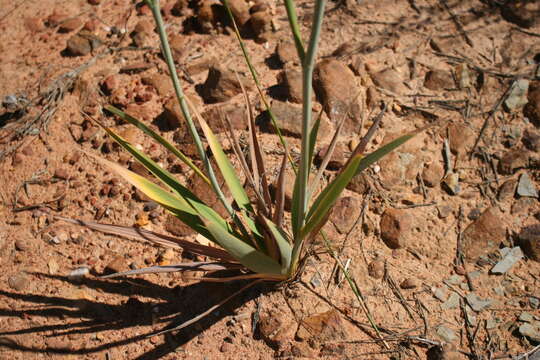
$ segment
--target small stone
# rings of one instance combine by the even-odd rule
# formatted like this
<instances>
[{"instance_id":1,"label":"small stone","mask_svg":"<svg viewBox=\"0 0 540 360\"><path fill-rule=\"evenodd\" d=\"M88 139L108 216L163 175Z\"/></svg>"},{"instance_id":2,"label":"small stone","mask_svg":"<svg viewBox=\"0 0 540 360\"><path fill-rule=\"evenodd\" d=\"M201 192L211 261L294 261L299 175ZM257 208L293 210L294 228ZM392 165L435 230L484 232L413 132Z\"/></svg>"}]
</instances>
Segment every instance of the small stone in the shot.
<instances>
[{"instance_id":1,"label":"small stone","mask_svg":"<svg viewBox=\"0 0 540 360\"><path fill-rule=\"evenodd\" d=\"M456 308L459 306L460 298L458 294L454 292L452 292L446 301L442 304L441 305L441 309L444 310L448 310Z\"/></svg>"},{"instance_id":2,"label":"small stone","mask_svg":"<svg viewBox=\"0 0 540 360\"><path fill-rule=\"evenodd\" d=\"M499 201L503 201L508 200L514 197L515 192L516 194L516 189L517 181L514 179L509 179L501 185L500 190L499 188L498 199Z\"/></svg>"},{"instance_id":3,"label":"small stone","mask_svg":"<svg viewBox=\"0 0 540 360\"><path fill-rule=\"evenodd\" d=\"M445 218L452 214L452 207L448 205L445 205L441 206L437 206L437 209L439 218Z\"/></svg>"},{"instance_id":4,"label":"small stone","mask_svg":"<svg viewBox=\"0 0 540 360\"><path fill-rule=\"evenodd\" d=\"M532 151L536 152L540 152L540 134L537 130L526 129L524 132L522 140L525 147Z\"/></svg>"},{"instance_id":5,"label":"small stone","mask_svg":"<svg viewBox=\"0 0 540 360\"><path fill-rule=\"evenodd\" d=\"M319 274L317 273L316 273L311 277L310 282L310 284L315 288L316 288L322 285L322 281Z\"/></svg>"},{"instance_id":6,"label":"small stone","mask_svg":"<svg viewBox=\"0 0 540 360\"><path fill-rule=\"evenodd\" d=\"M96 49L103 44L102 40L97 37L90 32L86 30L81 30L76 34L71 37L67 42L66 51L72 56L83 56L89 54L92 50Z\"/></svg>"},{"instance_id":7,"label":"small stone","mask_svg":"<svg viewBox=\"0 0 540 360\"><path fill-rule=\"evenodd\" d=\"M438 288L434 287L436 288L432 288L433 296L442 302L446 301L448 296L446 292L443 288Z\"/></svg>"},{"instance_id":8,"label":"small stone","mask_svg":"<svg viewBox=\"0 0 540 360\"><path fill-rule=\"evenodd\" d=\"M497 328L498 324L498 321L496 319L490 318L491 319L487 319L486 323L486 327L489 331L490 330Z\"/></svg>"},{"instance_id":9,"label":"small stone","mask_svg":"<svg viewBox=\"0 0 540 360\"><path fill-rule=\"evenodd\" d=\"M418 287L418 281L414 278L408 278L401 282L400 287L403 289L413 289L417 287Z\"/></svg>"},{"instance_id":10,"label":"small stone","mask_svg":"<svg viewBox=\"0 0 540 360\"><path fill-rule=\"evenodd\" d=\"M155 89L158 95L162 97L166 97L172 94L174 90L173 86L172 81L167 75L163 74L152 74L154 75L146 76L142 77L141 80L143 84L151 86Z\"/></svg>"},{"instance_id":11,"label":"small stone","mask_svg":"<svg viewBox=\"0 0 540 360\"><path fill-rule=\"evenodd\" d=\"M321 61L316 67L313 82L317 97L323 105L324 109L330 120L336 123L346 118L343 131L356 131L357 123L356 116L359 112L360 106L358 100L359 88L354 75L348 66L340 61L334 59Z\"/></svg>"},{"instance_id":12,"label":"small stone","mask_svg":"<svg viewBox=\"0 0 540 360\"><path fill-rule=\"evenodd\" d=\"M278 43L275 51L277 56L283 65L290 63L298 63L298 59L296 47L295 47L294 43L288 40L281 39Z\"/></svg>"},{"instance_id":13,"label":"small stone","mask_svg":"<svg viewBox=\"0 0 540 360\"><path fill-rule=\"evenodd\" d=\"M117 273L125 271L127 271L129 267L124 257L122 256L116 256L105 268L103 272L105 274L110 274Z\"/></svg>"},{"instance_id":14,"label":"small stone","mask_svg":"<svg viewBox=\"0 0 540 360\"><path fill-rule=\"evenodd\" d=\"M142 19L135 25L134 30L130 33L130 37L133 39L133 43L138 47L143 47L151 45L152 37L153 32L154 34L154 26L151 21L146 19Z\"/></svg>"},{"instance_id":15,"label":"small stone","mask_svg":"<svg viewBox=\"0 0 540 360\"><path fill-rule=\"evenodd\" d=\"M361 173L352 178L346 188L349 190L353 191L361 195L365 194L370 188L370 183L366 175Z\"/></svg>"},{"instance_id":16,"label":"small stone","mask_svg":"<svg viewBox=\"0 0 540 360\"><path fill-rule=\"evenodd\" d=\"M453 285L460 285L463 281L462 277L456 274L454 274L449 277L449 278L444 281L447 283Z\"/></svg>"},{"instance_id":17,"label":"small stone","mask_svg":"<svg viewBox=\"0 0 540 360\"><path fill-rule=\"evenodd\" d=\"M234 345L227 341L224 341L220 347L220 352L225 353L229 352L233 352L234 350Z\"/></svg>"},{"instance_id":18,"label":"small stone","mask_svg":"<svg viewBox=\"0 0 540 360\"><path fill-rule=\"evenodd\" d=\"M26 241L27 240L17 239L14 244L15 245L15 249L19 251L25 251L29 249L30 248L28 242Z\"/></svg>"},{"instance_id":19,"label":"small stone","mask_svg":"<svg viewBox=\"0 0 540 360\"><path fill-rule=\"evenodd\" d=\"M457 339L457 338L453 330L441 325L437 328L436 332L439 337L446 342L451 343Z\"/></svg>"},{"instance_id":20,"label":"small stone","mask_svg":"<svg viewBox=\"0 0 540 360\"><path fill-rule=\"evenodd\" d=\"M462 155L467 153L472 150L475 140L475 134L471 128L465 124L453 123L448 126L449 147L452 153L458 155Z\"/></svg>"},{"instance_id":21,"label":"small stone","mask_svg":"<svg viewBox=\"0 0 540 360\"><path fill-rule=\"evenodd\" d=\"M23 274L22 273L15 275L8 278L8 285L13 289L17 291L22 291L26 289L28 287L29 281L27 277Z\"/></svg>"},{"instance_id":22,"label":"small stone","mask_svg":"<svg viewBox=\"0 0 540 360\"><path fill-rule=\"evenodd\" d=\"M429 187L434 187L438 185L441 181L441 180L444 175L444 169L442 165L437 161L433 161L425 166L422 175L422 179L425 185Z\"/></svg>"},{"instance_id":23,"label":"small stone","mask_svg":"<svg viewBox=\"0 0 540 360\"><path fill-rule=\"evenodd\" d=\"M524 108L524 114L536 127L540 126L540 81L535 81L530 84L528 95L528 102Z\"/></svg>"},{"instance_id":24,"label":"small stone","mask_svg":"<svg viewBox=\"0 0 540 360\"><path fill-rule=\"evenodd\" d=\"M59 269L59 266L57 262L53 259L51 259L47 264L49 272L49 274L53 275L57 273Z\"/></svg>"},{"instance_id":25,"label":"small stone","mask_svg":"<svg viewBox=\"0 0 540 360\"><path fill-rule=\"evenodd\" d=\"M68 279L74 281L79 281L86 277L90 272L90 270L88 267L84 266L85 267L80 267L71 271L68 276Z\"/></svg>"},{"instance_id":26,"label":"small stone","mask_svg":"<svg viewBox=\"0 0 540 360\"><path fill-rule=\"evenodd\" d=\"M406 210L398 209L387 209L383 214L381 218L380 225L381 235L382 239L389 248L396 249L406 247L406 238L411 229L412 217Z\"/></svg>"},{"instance_id":27,"label":"small stone","mask_svg":"<svg viewBox=\"0 0 540 360\"><path fill-rule=\"evenodd\" d=\"M518 319L519 321L528 322L533 322L534 318L533 315L527 312L522 312L519 317Z\"/></svg>"},{"instance_id":28,"label":"small stone","mask_svg":"<svg viewBox=\"0 0 540 360\"><path fill-rule=\"evenodd\" d=\"M361 211L361 202L358 198L350 196L344 196L339 199L336 203L333 209L330 217L330 221L335 225L338 231L342 234L348 233L356 222Z\"/></svg>"},{"instance_id":29,"label":"small stone","mask_svg":"<svg viewBox=\"0 0 540 360\"><path fill-rule=\"evenodd\" d=\"M146 62L136 62L124 66L120 68L119 73L122 74L135 74L143 72L147 70L152 67L151 65Z\"/></svg>"},{"instance_id":30,"label":"small stone","mask_svg":"<svg viewBox=\"0 0 540 360\"><path fill-rule=\"evenodd\" d=\"M170 248L169 248L159 254L157 261L158 265L162 266L166 266L171 264L172 260L176 258L176 254L174 250Z\"/></svg>"},{"instance_id":31,"label":"small stone","mask_svg":"<svg viewBox=\"0 0 540 360\"><path fill-rule=\"evenodd\" d=\"M487 208L478 219L473 222L463 231L462 238L462 249L465 256L468 260L475 261L481 256L492 252L496 250L501 242L506 239L506 231L503 220L500 216L498 211L494 208Z\"/></svg>"},{"instance_id":32,"label":"small stone","mask_svg":"<svg viewBox=\"0 0 540 360\"><path fill-rule=\"evenodd\" d=\"M443 183L446 189L450 195L458 195L461 191L461 186L459 182L459 174L454 172L449 172L445 178L444 177Z\"/></svg>"},{"instance_id":33,"label":"small stone","mask_svg":"<svg viewBox=\"0 0 540 360\"><path fill-rule=\"evenodd\" d=\"M535 297L529 297L529 301L530 305L533 309L539 309L540 307L540 299Z\"/></svg>"},{"instance_id":34,"label":"small stone","mask_svg":"<svg viewBox=\"0 0 540 360\"><path fill-rule=\"evenodd\" d=\"M379 87L398 95L403 95L407 93L407 88L404 84L401 74L393 69L389 68L381 71L375 72L370 72L371 77L374 83Z\"/></svg>"},{"instance_id":35,"label":"small stone","mask_svg":"<svg viewBox=\"0 0 540 360\"><path fill-rule=\"evenodd\" d=\"M467 302L472 309L476 312L479 312L491 305L492 301L491 299L484 299L486 300L479 298L476 294L472 293L469 293L466 297Z\"/></svg>"},{"instance_id":36,"label":"small stone","mask_svg":"<svg viewBox=\"0 0 540 360\"><path fill-rule=\"evenodd\" d=\"M519 234L520 245L524 253L530 258L540 263L540 225L533 225L523 228Z\"/></svg>"},{"instance_id":37,"label":"small stone","mask_svg":"<svg viewBox=\"0 0 540 360\"><path fill-rule=\"evenodd\" d=\"M508 96L505 101L504 104L508 111L513 111L522 108L528 102L527 97L528 90L529 86L529 80L523 79L518 79L513 85L510 91Z\"/></svg>"},{"instance_id":38,"label":"small stone","mask_svg":"<svg viewBox=\"0 0 540 360\"><path fill-rule=\"evenodd\" d=\"M491 274L503 274L507 272L514 265L523 258L523 254L520 247L515 247L508 250L501 260L491 269Z\"/></svg>"},{"instance_id":39,"label":"small stone","mask_svg":"<svg viewBox=\"0 0 540 360\"><path fill-rule=\"evenodd\" d=\"M286 87L287 91L287 99L294 103L302 103L303 99L302 79L302 75L301 71L295 68L289 67L291 66L286 66L283 72L278 75L278 81Z\"/></svg>"},{"instance_id":40,"label":"small stone","mask_svg":"<svg viewBox=\"0 0 540 360\"><path fill-rule=\"evenodd\" d=\"M379 279L383 278L385 271L385 266L384 261L380 260L374 260L368 264L368 273L371 277L375 279Z\"/></svg>"},{"instance_id":41,"label":"small stone","mask_svg":"<svg viewBox=\"0 0 540 360\"><path fill-rule=\"evenodd\" d=\"M64 21L60 24L59 29L58 31L62 33L66 33L77 30L83 26L82 20L78 18L74 18L66 21Z\"/></svg>"},{"instance_id":42,"label":"small stone","mask_svg":"<svg viewBox=\"0 0 540 360\"><path fill-rule=\"evenodd\" d=\"M63 180L68 180L71 178L67 169L63 168L57 168L54 173L54 177Z\"/></svg>"},{"instance_id":43,"label":"small stone","mask_svg":"<svg viewBox=\"0 0 540 360\"><path fill-rule=\"evenodd\" d=\"M167 122L169 129L179 129L186 134L187 131L187 123L185 120L183 113L179 104L175 97L171 97L164 105L163 117ZM190 102L196 106L200 105L200 99L187 95L186 96Z\"/></svg>"},{"instance_id":44,"label":"small stone","mask_svg":"<svg viewBox=\"0 0 540 360\"><path fill-rule=\"evenodd\" d=\"M261 314L258 325L259 333L268 345L279 348L292 341L297 327L295 322L288 318L283 316L279 317Z\"/></svg>"},{"instance_id":45,"label":"small stone","mask_svg":"<svg viewBox=\"0 0 540 360\"><path fill-rule=\"evenodd\" d=\"M522 168L527 167L528 163L528 157L526 152L521 149L517 149L509 151L505 154L503 156L500 160L498 166L498 170L500 174L506 175L510 175L514 173L518 169Z\"/></svg>"},{"instance_id":46,"label":"small stone","mask_svg":"<svg viewBox=\"0 0 540 360\"><path fill-rule=\"evenodd\" d=\"M525 172L520 176L517 188L517 195L523 197L531 197L538 198L538 190L533 182L527 172Z\"/></svg>"},{"instance_id":47,"label":"small stone","mask_svg":"<svg viewBox=\"0 0 540 360\"><path fill-rule=\"evenodd\" d=\"M250 11L248 3L244 0L229 0L228 5L235 20L235 21L239 27L243 27L247 23L250 18Z\"/></svg>"},{"instance_id":48,"label":"small stone","mask_svg":"<svg viewBox=\"0 0 540 360\"><path fill-rule=\"evenodd\" d=\"M88 3L91 5L99 5L101 2L101 0L88 0Z\"/></svg>"},{"instance_id":49,"label":"small stone","mask_svg":"<svg viewBox=\"0 0 540 360\"><path fill-rule=\"evenodd\" d=\"M303 319L296 334L297 338L301 340L309 340L311 339L316 341L325 342L347 339L347 333L345 332L343 320L336 310L331 310L326 312L310 316Z\"/></svg>"},{"instance_id":50,"label":"small stone","mask_svg":"<svg viewBox=\"0 0 540 360\"><path fill-rule=\"evenodd\" d=\"M540 329L536 326L533 325L529 323L526 323L519 326L519 333L523 336L524 336L535 342L540 342Z\"/></svg>"},{"instance_id":51,"label":"small stone","mask_svg":"<svg viewBox=\"0 0 540 360\"><path fill-rule=\"evenodd\" d=\"M45 30L45 25L41 18L37 17L29 17L25 19L25 25L28 30L33 33L41 32L41 31Z\"/></svg>"},{"instance_id":52,"label":"small stone","mask_svg":"<svg viewBox=\"0 0 540 360\"><path fill-rule=\"evenodd\" d=\"M259 11L251 14L250 21L252 29L255 35L258 42L261 43L265 42L269 40L272 29L272 16L266 11Z\"/></svg>"},{"instance_id":53,"label":"small stone","mask_svg":"<svg viewBox=\"0 0 540 360\"><path fill-rule=\"evenodd\" d=\"M223 102L229 100L242 92L239 80L233 72L219 65L213 65L209 70L207 78L205 82L202 86L202 91L201 93L206 103ZM240 78L244 86L248 86L249 82L243 75L238 74L238 78Z\"/></svg>"},{"instance_id":54,"label":"small stone","mask_svg":"<svg viewBox=\"0 0 540 360\"><path fill-rule=\"evenodd\" d=\"M435 91L439 91L447 89L454 88L454 81L452 76L450 72L442 70L432 70L426 74L424 82L424 86L429 89Z\"/></svg>"},{"instance_id":55,"label":"small stone","mask_svg":"<svg viewBox=\"0 0 540 360\"><path fill-rule=\"evenodd\" d=\"M310 347L307 343L303 342L299 342L294 344L291 346L291 352L294 357L303 358L307 358L312 359L317 358L317 354L315 350Z\"/></svg>"}]
</instances>

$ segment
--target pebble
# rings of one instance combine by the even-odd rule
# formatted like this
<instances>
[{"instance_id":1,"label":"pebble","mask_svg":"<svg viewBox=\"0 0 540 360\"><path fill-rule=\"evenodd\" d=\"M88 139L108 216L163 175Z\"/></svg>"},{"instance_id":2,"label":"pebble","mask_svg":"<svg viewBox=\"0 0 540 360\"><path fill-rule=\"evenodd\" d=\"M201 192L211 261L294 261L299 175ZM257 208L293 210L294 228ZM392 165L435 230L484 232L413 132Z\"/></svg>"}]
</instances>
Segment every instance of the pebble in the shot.
<instances>
[{"instance_id":1,"label":"pebble","mask_svg":"<svg viewBox=\"0 0 540 360\"><path fill-rule=\"evenodd\" d=\"M315 288L316 288L322 285L322 281L320 275L317 273L316 273L311 277L310 282L310 284Z\"/></svg>"},{"instance_id":2,"label":"pebble","mask_svg":"<svg viewBox=\"0 0 540 360\"><path fill-rule=\"evenodd\" d=\"M68 170L64 168L57 168L54 173L54 177L55 177L62 180L69 180L70 178L70 176Z\"/></svg>"},{"instance_id":3,"label":"pebble","mask_svg":"<svg viewBox=\"0 0 540 360\"><path fill-rule=\"evenodd\" d=\"M525 106L523 111L525 116L536 126L540 126L540 81L536 81L532 83L531 82L528 94L528 102Z\"/></svg>"},{"instance_id":4,"label":"pebble","mask_svg":"<svg viewBox=\"0 0 540 360\"><path fill-rule=\"evenodd\" d=\"M268 41L270 37L272 30L272 16L266 11L259 11L251 14L250 21L252 29L256 37L257 43L263 43Z\"/></svg>"},{"instance_id":5,"label":"pebble","mask_svg":"<svg viewBox=\"0 0 540 360\"><path fill-rule=\"evenodd\" d=\"M523 79L518 79L513 85L509 93L509 94L504 103L505 106L508 110L513 111L523 107L528 101L527 96L529 85L529 80Z\"/></svg>"},{"instance_id":6,"label":"pebble","mask_svg":"<svg viewBox=\"0 0 540 360\"><path fill-rule=\"evenodd\" d=\"M434 287L432 290L434 297L441 301L442 302L446 301L446 300L448 296L446 292L443 288L441 288Z\"/></svg>"},{"instance_id":7,"label":"pebble","mask_svg":"<svg viewBox=\"0 0 540 360\"><path fill-rule=\"evenodd\" d=\"M66 47L66 51L72 56L83 56L89 54L92 50L96 49L103 44L102 40L97 37L87 30L82 30L68 39Z\"/></svg>"},{"instance_id":8,"label":"pebble","mask_svg":"<svg viewBox=\"0 0 540 360\"><path fill-rule=\"evenodd\" d=\"M381 238L388 247L392 249L396 249L406 247L406 237L412 227L412 218L410 214L407 210L399 209L387 209L381 217L380 224Z\"/></svg>"},{"instance_id":9,"label":"pebble","mask_svg":"<svg viewBox=\"0 0 540 360\"><path fill-rule=\"evenodd\" d=\"M300 70L290 66L286 66L283 72L278 75L278 81L286 88L287 92L287 100L292 102L301 104L303 98L302 91L302 74Z\"/></svg>"},{"instance_id":10,"label":"pebble","mask_svg":"<svg viewBox=\"0 0 540 360\"><path fill-rule=\"evenodd\" d=\"M540 133L537 131L529 129L525 129L523 136L522 141L526 148L527 148L532 151L539 152L540 152Z\"/></svg>"},{"instance_id":11,"label":"pebble","mask_svg":"<svg viewBox=\"0 0 540 360\"><path fill-rule=\"evenodd\" d=\"M540 342L540 331L539 327L529 323L526 323L519 326L519 333L523 336L525 336L531 340L535 342Z\"/></svg>"},{"instance_id":12,"label":"pebble","mask_svg":"<svg viewBox=\"0 0 540 360\"><path fill-rule=\"evenodd\" d=\"M468 293L466 297L467 302L475 312L479 312L491 305L492 301L492 300L488 298L486 299L482 299L479 297L474 293Z\"/></svg>"},{"instance_id":13,"label":"pebble","mask_svg":"<svg viewBox=\"0 0 540 360\"><path fill-rule=\"evenodd\" d=\"M235 74L230 70L218 64L215 64L210 67L206 81L202 86L201 94L206 103L214 103L227 101L242 92L240 82ZM250 83L242 74L237 74L245 87L247 87Z\"/></svg>"},{"instance_id":14,"label":"pebble","mask_svg":"<svg viewBox=\"0 0 540 360\"><path fill-rule=\"evenodd\" d=\"M521 196L522 197L531 197L538 198L539 192L538 194L538 190L533 182L527 172L525 172L520 176L517 188L517 195Z\"/></svg>"},{"instance_id":15,"label":"pebble","mask_svg":"<svg viewBox=\"0 0 540 360\"><path fill-rule=\"evenodd\" d=\"M501 158L498 165L498 171L503 175L511 175L518 169L527 167L528 163L528 157L526 152L521 149L517 149L515 150L511 150L504 154Z\"/></svg>"},{"instance_id":16,"label":"pebble","mask_svg":"<svg viewBox=\"0 0 540 360\"><path fill-rule=\"evenodd\" d=\"M345 325L339 313L335 310L331 310L326 312L312 315L307 317L302 320L295 337L301 340L308 340L326 342L344 340L347 338L347 334L344 328Z\"/></svg>"},{"instance_id":17,"label":"pebble","mask_svg":"<svg viewBox=\"0 0 540 360\"><path fill-rule=\"evenodd\" d=\"M450 195L458 195L461 191L461 186L459 182L459 174L454 172L450 172L452 173L448 173L446 177L444 178L443 183L444 184L446 189Z\"/></svg>"},{"instance_id":18,"label":"pebble","mask_svg":"<svg viewBox=\"0 0 540 360\"><path fill-rule=\"evenodd\" d=\"M88 267L84 266L75 269L70 272L68 276L68 279L74 281L79 281L86 277L90 272L90 270Z\"/></svg>"},{"instance_id":19,"label":"pebble","mask_svg":"<svg viewBox=\"0 0 540 360\"><path fill-rule=\"evenodd\" d=\"M286 40L282 39L277 43L275 52L278 58L283 65L289 63L298 63L298 58L296 48L293 42Z\"/></svg>"},{"instance_id":20,"label":"pebble","mask_svg":"<svg viewBox=\"0 0 540 360\"><path fill-rule=\"evenodd\" d=\"M439 326L436 331L438 336L443 340L446 342L450 343L456 340L457 339L455 334L453 330L444 326Z\"/></svg>"},{"instance_id":21,"label":"pebble","mask_svg":"<svg viewBox=\"0 0 540 360\"><path fill-rule=\"evenodd\" d=\"M21 239L17 239L14 244L16 250L21 251L25 251L29 249L29 245L27 241Z\"/></svg>"},{"instance_id":22,"label":"pebble","mask_svg":"<svg viewBox=\"0 0 540 360\"><path fill-rule=\"evenodd\" d=\"M478 219L469 224L462 234L462 247L463 253L468 260L475 261L482 255L486 255L497 250L500 243L506 239L506 232L504 220L502 219L498 210L494 208L487 208Z\"/></svg>"},{"instance_id":23,"label":"pebble","mask_svg":"<svg viewBox=\"0 0 540 360\"><path fill-rule=\"evenodd\" d=\"M59 266L57 262L53 259L51 259L47 264L49 272L49 274L53 275L57 273L59 269Z\"/></svg>"},{"instance_id":24,"label":"pebble","mask_svg":"<svg viewBox=\"0 0 540 360\"><path fill-rule=\"evenodd\" d=\"M449 125L448 130L449 146L452 153L458 155L462 155L470 151L474 144L476 136L474 131L468 126L464 124L457 123L453 123Z\"/></svg>"},{"instance_id":25,"label":"pebble","mask_svg":"<svg viewBox=\"0 0 540 360\"><path fill-rule=\"evenodd\" d=\"M22 291L26 289L28 287L29 281L27 277L24 274L20 273L21 274L14 275L8 278L8 285L13 289L17 291Z\"/></svg>"},{"instance_id":26,"label":"pebble","mask_svg":"<svg viewBox=\"0 0 540 360\"><path fill-rule=\"evenodd\" d=\"M527 312L522 312L519 317L518 319L519 321L528 322L532 322L534 319L533 315Z\"/></svg>"},{"instance_id":27,"label":"pebble","mask_svg":"<svg viewBox=\"0 0 540 360\"><path fill-rule=\"evenodd\" d=\"M389 68L381 71L375 72L370 72L371 77L374 83L379 87L398 95L403 95L407 93L407 88L404 84L401 74L393 69Z\"/></svg>"},{"instance_id":28,"label":"pebble","mask_svg":"<svg viewBox=\"0 0 540 360\"><path fill-rule=\"evenodd\" d=\"M442 304L441 305L441 309L443 310L447 310L456 308L459 306L460 298L458 294L454 292L452 292L446 301Z\"/></svg>"},{"instance_id":29,"label":"pebble","mask_svg":"<svg viewBox=\"0 0 540 360\"><path fill-rule=\"evenodd\" d=\"M66 21L64 21L60 24L59 29L58 31L62 33L67 33L76 30L81 27L83 26L83 25L82 21L78 18L74 18Z\"/></svg>"},{"instance_id":30,"label":"pebble","mask_svg":"<svg viewBox=\"0 0 540 360\"><path fill-rule=\"evenodd\" d=\"M511 249L509 248L505 248L501 249L501 253L503 253L503 258L491 269L491 273L500 275L505 273L520 260L523 258L523 253L520 247L515 247Z\"/></svg>"},{"instance_id":31,"label":"pebble","mask_svg":"<svg viewBox=\"0 0 540 360\"><path fill-rule=\"evenodd\" d=\"M103 273L106 274L110 274L122 272L128 270L128 265L124 257L119 255L114 258L104 269Z\"/></svg>"},{"instance_id":32,"label":"pebble","mask_svg":"<svg viewBox=\"0 0 540 360\"><path fill-rule=\"evenodd\" d=\"M376 259L369 263L368 268L368 273L371 277L376 279L380 279L384 276L385 268L384 261Z\"/></svg>"},{"instance_id":33,"label":"pebble","mask_svg":"<svg viewBox=\"0 0 540 360\"><path fill-rule=\"evenodd\" d=\"M425 77L424 84L425 87L431 90L438 91L454 88L455 87L453 78L451 73L447 71L443 70L432 70L427 73Z\"/></svg>"},{"instance_id":34,"label":"pebble","mask_svg":"<svg viewBox=\"0 0 540 360\"><path fill-rule=\"evenodd\" d=\"M540 263L540 225L531 225L523 228L519 234L520 245L524 253L530 258Z\"/></svg>"},{"instance_id":35,"label":"pebble","mask_svg":"<svg viewBox=\"0 0 540 360\"><path fill-rule=\"evenodd\" d=\"M417 287L418 287L418 281L414 278L408 278L401 282L400 287L403 289L413 289Z\"/></svg>"},{"instance_id":36,"label":"pebble","mask_svg":"<svg viewBox=\"0 0 540 360\"><path fill-rule=\"evenodd\" d=\"M440 162L434 161L425 166L422 173L422 179L425 185L429 187L434 187L438 185L444 175L444 169Z\"/></svg>"}]
</instances>

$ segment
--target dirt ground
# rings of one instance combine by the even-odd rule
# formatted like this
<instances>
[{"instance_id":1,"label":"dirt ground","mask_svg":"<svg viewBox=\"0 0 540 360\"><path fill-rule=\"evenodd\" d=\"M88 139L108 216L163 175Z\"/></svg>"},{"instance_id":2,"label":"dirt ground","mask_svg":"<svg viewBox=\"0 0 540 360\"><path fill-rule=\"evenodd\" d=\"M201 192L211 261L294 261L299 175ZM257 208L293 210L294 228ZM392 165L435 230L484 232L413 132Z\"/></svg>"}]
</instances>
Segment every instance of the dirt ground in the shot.
<instances>
[{"instance_id":1,"label":"dirt ground","mask_svg":"<svg viewBox=\"0 0 540 360\"><path fill-rule=\"evenodd\" d=\"M345 0L328 2L318 62L315 110L326 110L317 151L329 143L343 97L351 104L337 150L324 179L330 180L379 114L383 119L367 150L373 150L399 134L435 124L356 179L345 192L325 228L336 254L352 275L361 296L356 297L321 241L313 245L302 277L292 284L253 286L195 324L176 332L160 335L154 333L194 317L231 295L247 283L200 283L190 274L160 274L108 280L99 277L110 272L176 263L195 255L96 232L55 219L54 215L148 229L201 242L151 201L79 150L102 156L144 173L105 133L82 116L83 111L117 130L201 194L206 191L192 181L189 169L136 131L101 109L111 103L138 117L190 155L195 155L177 110L149 8L134 1L0 0L0 190L0 359L234 359L309 358L348 359L511 359L539 359L540 327L540 208L538 201L540 170L540 1ZM239 134L246 134L242 95L234 85L233 69L244 79L256 114L270 179L274 181L283 152L263 113L263 107L219 1L161 1L176 64L186 93L216 129L217 108L230 115ZM247 48L293 152L298 151L298 65L295 61L285 10L281 2L235 2ZM308 33L314 2L301 0L297 5L302 33Z\"/></svg>"}]
</instances>

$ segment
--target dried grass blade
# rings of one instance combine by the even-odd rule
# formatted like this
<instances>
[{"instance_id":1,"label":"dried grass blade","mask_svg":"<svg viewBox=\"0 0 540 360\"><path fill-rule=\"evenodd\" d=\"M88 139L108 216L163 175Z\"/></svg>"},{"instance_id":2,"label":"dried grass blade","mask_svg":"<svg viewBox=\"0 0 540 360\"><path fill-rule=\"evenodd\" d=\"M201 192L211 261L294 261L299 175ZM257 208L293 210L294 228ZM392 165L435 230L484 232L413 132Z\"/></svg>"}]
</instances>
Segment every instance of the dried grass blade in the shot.
<instances>
[{"instance_id":1,"label":"dried grass blade","mask_svg":"<svg viewBox=\"0 0 540 360\"><path fill-rule=\"evenodd\" d=\"M383 117L387 109L387 105L385 102L383 108L380 112L375 118L373 123L368 130L366 134L361 140L357 146L353 151L351 157L358 154L363 154L367 146L372 138L379 127Z\"/></svg>"},{"instance_id":2,"label":"dried grass blade","mask_svg":"<svg viewBox=\"0 0 540 360\"><path fill-rule=\"evenodd\" d=\"M182 249L197 255L207 256L216 259L222 260L227 262L236 261L232 256L222 249L203 245L179 239L171 236L160 234L147 230L139 228L99 223L91 221L78 220L59 216L55 216L55 218L64 221L74 224L86 227L90 229L122 237L143 241L149 241L153 243L167 247Z\"/></svg>"},{"instance_id":3,"label":"dried grass blade","mask_svg":"<svg viewBox=\"0 0 540 360\"><path fill-rule=\"evenodd\" d=\"M283 221L285 198L285 191L284 187L287 162L287 156L284 154L279 174L276 183L276 188L275 199L276 203L274 211L273 221L280 229L283 225Z\"/></svg>"},{"instance_id":4,"label":"dried grass blade","mask_svg":"<svg viewBox=\"0 0 540 360\"><path fill-rule=\"evenodd\" d=\"M189 263L182 263L174 265L160 266L155 266L116 273L108 275L102 276L99 278L106 279L115 278L124 276L148 274L166 273L186 271L199 271L203 272L214 271L218 271L243 268L243 266L239 264L220 263L212 262L193 262Z\"/></svg>"}]
</instances>

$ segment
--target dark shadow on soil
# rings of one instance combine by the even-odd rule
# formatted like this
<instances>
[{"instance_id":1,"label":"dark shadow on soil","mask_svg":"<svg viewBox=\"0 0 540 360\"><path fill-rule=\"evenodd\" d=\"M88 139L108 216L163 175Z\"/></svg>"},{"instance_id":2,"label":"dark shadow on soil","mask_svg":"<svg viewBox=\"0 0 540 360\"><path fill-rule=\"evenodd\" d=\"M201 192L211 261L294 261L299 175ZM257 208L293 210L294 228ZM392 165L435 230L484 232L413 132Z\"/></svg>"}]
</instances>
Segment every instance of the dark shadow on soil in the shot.
<instances>
[{"instance_id":1,"label":"dark shadow on soil","mask_svg":"<svg viewBox=\"0 0 540 360\"><path fill-rule=\"evenodd\" d=\"M36 316L48 318L50 324L33 326L10 331L0 331L0 348L4 348L31 353L62 354L75 354L82 355L95 353L142 340L156 332L154 331L117 341L105 342L99 345L80 348L44 347L26 346L19 336L15 339L9 336L43 333L44 338L93 333L159 324L166 325L157 330L172 328L196 316L240 289L248 283L244 281L225 283L198 283L183 287L179 286L172 288L161 286L141 278L132 278L114 281L89 278L81 282L75 282L63 276L55 276L36 272L34 275L43 279L56 279L75 286L83 285L88 288L95 289L103 293L131 296L127 301L119 305L90 300L84 298L74 299L36 294L22 294L0 290L0 296L32 304L21 309L0 307L0 317L7 318L12 317L23 318ZM272 289L269 285L257 284L228 302L208 316L176 333L166 334L164 343L158 345L150 351L141 355L135 359L157 359L184 345L225 317L232 315L237 308ZM155 301L140 302L135 296L142 296L155 299ZM79 319L75 322L67 323L66 319Z\"/></svg>"}]
</instances>

